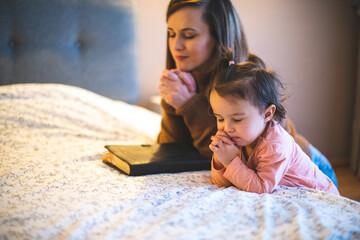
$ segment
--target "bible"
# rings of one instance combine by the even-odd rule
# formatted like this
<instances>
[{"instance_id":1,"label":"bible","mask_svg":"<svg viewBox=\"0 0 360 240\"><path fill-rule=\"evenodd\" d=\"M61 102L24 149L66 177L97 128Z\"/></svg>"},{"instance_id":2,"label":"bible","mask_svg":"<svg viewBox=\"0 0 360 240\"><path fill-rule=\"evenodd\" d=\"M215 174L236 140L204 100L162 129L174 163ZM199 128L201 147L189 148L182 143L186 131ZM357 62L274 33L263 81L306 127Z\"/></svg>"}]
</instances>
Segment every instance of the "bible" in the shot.
<instances>
[{"instance_id":1,"label":"bible","mask_svg":"<svg viewBox=\"0 0 360 240\"><path fill-rule=\"evenodd\" d=\"M161 144L126 145L106 145L105 148L110 152L102 159L104 163L116 168L127 175L134 176L162 173L173 173L189 171L211 170L211 160L198 153L196 149L190 146L178 143L163 143Z\"/></svg>"}]
</instances>

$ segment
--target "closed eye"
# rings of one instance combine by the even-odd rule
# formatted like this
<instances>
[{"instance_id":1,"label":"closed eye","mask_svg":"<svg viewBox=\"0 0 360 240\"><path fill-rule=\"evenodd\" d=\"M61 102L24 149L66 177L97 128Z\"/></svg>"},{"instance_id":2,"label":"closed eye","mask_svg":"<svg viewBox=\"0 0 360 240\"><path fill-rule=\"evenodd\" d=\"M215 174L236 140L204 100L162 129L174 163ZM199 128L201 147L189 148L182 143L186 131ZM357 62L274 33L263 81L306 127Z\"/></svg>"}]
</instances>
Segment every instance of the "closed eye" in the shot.
<instances>
[{"instance_id":1,"label":"closed eye","mask_svg":"<svg viewBox=\"0 0 360 240\"><path fill-rule=\"evenodd\" d=\"M175 33L168 31L168 36L169 38L173 38L177 35Z\"/></svg>"},{"instance_id":2,"label":"closed eye","mask_svg":"<svg viewBox=\"0 0 360 240\"><path fill-rule=\"evenodd\" d=\"M183 35L185 39L191 39L195 38L196 34L190 33L184 33Z\"/></svg>"}]
</instances>

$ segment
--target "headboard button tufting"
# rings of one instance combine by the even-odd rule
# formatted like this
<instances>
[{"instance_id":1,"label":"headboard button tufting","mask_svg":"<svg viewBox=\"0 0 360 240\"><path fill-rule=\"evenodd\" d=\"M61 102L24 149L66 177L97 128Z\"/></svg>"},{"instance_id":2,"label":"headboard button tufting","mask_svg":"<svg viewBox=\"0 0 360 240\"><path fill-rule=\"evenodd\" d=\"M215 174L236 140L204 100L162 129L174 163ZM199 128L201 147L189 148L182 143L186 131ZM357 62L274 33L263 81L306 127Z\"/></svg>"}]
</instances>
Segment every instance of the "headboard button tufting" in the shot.
<instances>
[{"instance_id":1,"label":"headboard button tufting","mask_svg":"<svg viewBox=\"0 0 360 240\"><path fill-rule=\"evenodd\" d=\"M72 85L87 89L107 97L131 103L136 103L140 97L137 45L136 10L137 0L4 0L0 0L0 85L20 83L59 83ZM18 61L13 61L9 64L11 57L17 57ZM81 67L77 64L81 61Z\"/></svg>"},{"instance_id":2,"label":"headboard button tufting","mask_svg":"<svg viewBox=\"0 0 360 240\"><path fill-rule=\"evenodd\" d=\"M81 40L77 40L75 43L75 47L78 49L79 49L83 48L83 44L84 45L82 41Z\"/></svg>"},{"instance_id":3,"label":"headboard button tufting","mask_svg":"<svg viewBox=\"0 0 360 240\"><path fill-rule=\"evenodd\" d=\"M15 45L16 45L14 40L9 40L8 45L9 47L13 49L14 47L15 49Z\"/></svg>"}]
</instances>

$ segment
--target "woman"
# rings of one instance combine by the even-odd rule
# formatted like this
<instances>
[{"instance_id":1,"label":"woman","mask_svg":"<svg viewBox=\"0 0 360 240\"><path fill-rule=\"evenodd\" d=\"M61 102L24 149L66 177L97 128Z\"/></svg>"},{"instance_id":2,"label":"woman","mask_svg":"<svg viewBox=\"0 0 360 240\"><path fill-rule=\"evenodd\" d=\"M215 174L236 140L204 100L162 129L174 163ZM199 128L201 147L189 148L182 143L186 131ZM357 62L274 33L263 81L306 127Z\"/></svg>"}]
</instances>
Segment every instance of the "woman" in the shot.
<instances>
[{"instance_id":1,"label":"woman","mask_svg":"<svg viewBox=\"0 0 360 240\"><path fill-rule=\"evenodd\" d=\"M166 67L161 76L159 88L163 113L160 132L158 138L158 143L177 142L193 145L202 155L211 158L212 154L209 145L211 141L210 137L216 134L216 120L208 111L209 104L204 93L216 71L216 63L223 55L224 51L231 50L234 63L249 61L263 62L258 58L249 53L245 35L237 13L230 0L171 0L168 6L166 18L168 26L167 54ZM297 134L291 122L287 120L282 125L295 139L305 153L311 156L310 150L313 148L305 138ZM336 185L336 179L331 167L326 158L322 157L321 164L326 165L326 168L331 170L329 174L334 176L329 176Z\"/></svg>"}]
</instances>

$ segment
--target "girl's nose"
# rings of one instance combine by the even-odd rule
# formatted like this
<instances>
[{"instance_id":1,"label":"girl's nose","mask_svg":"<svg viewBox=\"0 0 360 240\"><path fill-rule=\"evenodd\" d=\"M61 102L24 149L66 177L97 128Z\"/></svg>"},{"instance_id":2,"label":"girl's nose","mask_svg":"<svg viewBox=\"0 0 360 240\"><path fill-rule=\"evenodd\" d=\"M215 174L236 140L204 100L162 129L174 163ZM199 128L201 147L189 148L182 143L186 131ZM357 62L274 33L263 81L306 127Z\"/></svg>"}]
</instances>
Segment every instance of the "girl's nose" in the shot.
<instances>
[{"instance_id":1,"label":"girl's nose","mask_svg":"<svg viewBox=\"0 0 360 240\"><path fill-rule=\"evenodd\" d=\"M234 128L231 123L227 122L225 122L224 126L224 130L225 132L230 133L234 131Z\"/></svg>"}]
</instances>

